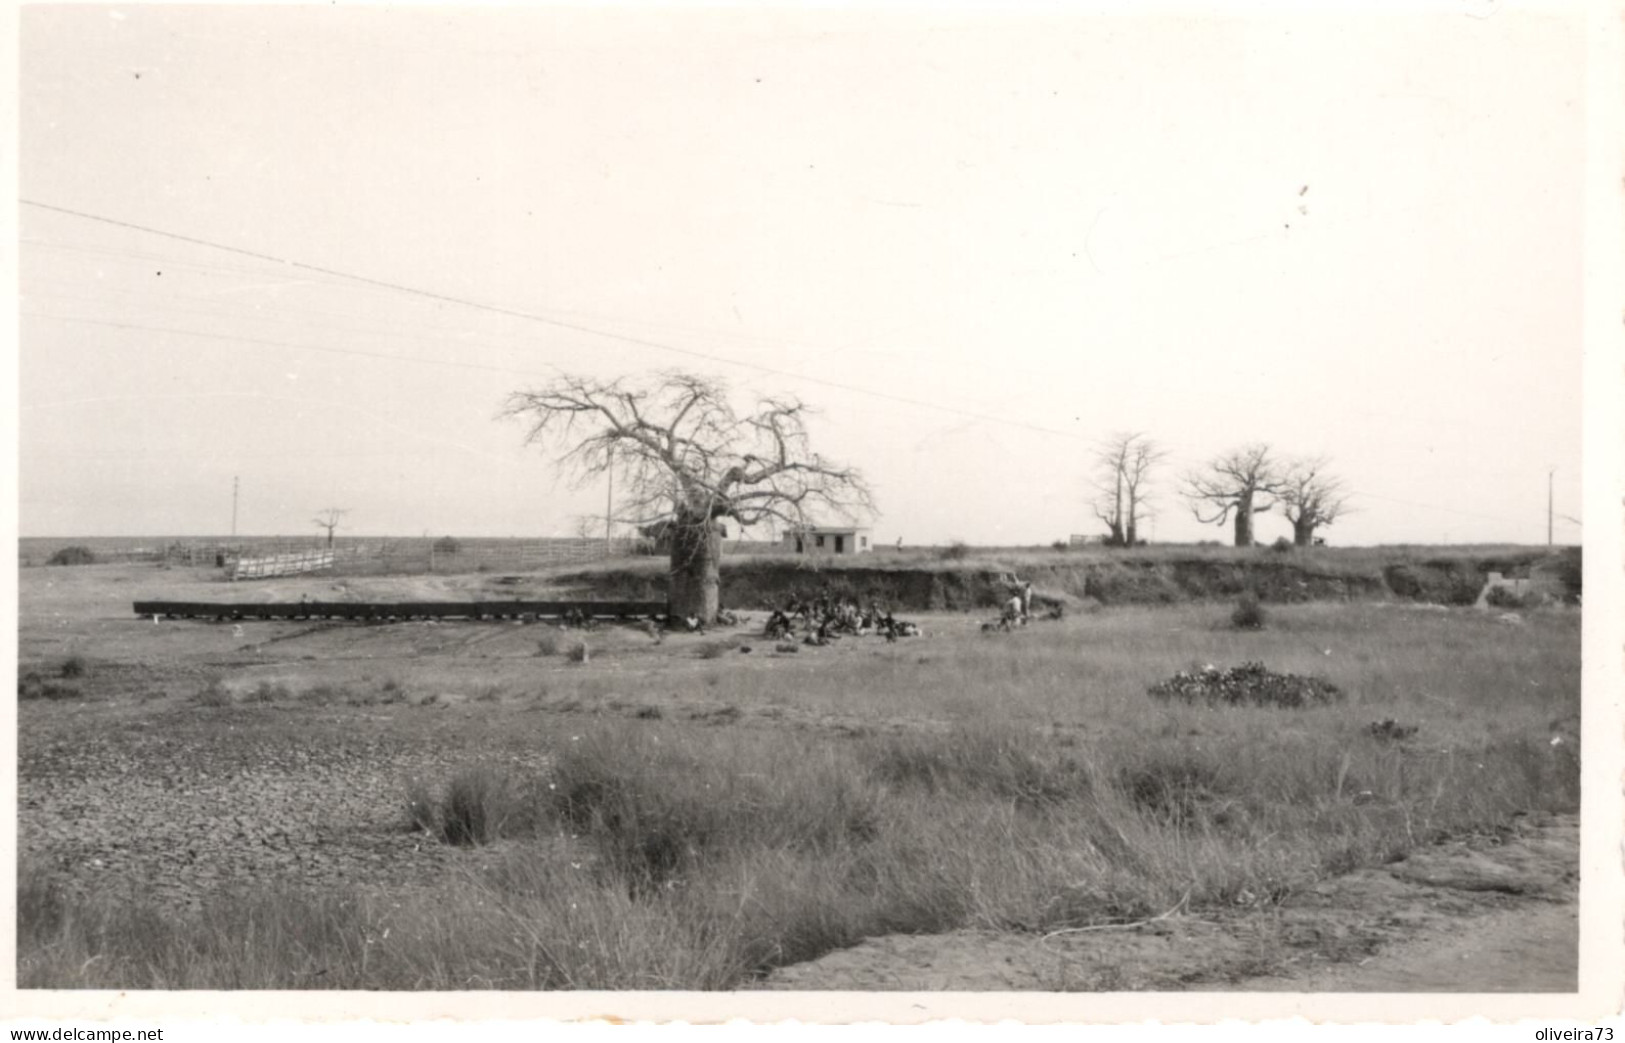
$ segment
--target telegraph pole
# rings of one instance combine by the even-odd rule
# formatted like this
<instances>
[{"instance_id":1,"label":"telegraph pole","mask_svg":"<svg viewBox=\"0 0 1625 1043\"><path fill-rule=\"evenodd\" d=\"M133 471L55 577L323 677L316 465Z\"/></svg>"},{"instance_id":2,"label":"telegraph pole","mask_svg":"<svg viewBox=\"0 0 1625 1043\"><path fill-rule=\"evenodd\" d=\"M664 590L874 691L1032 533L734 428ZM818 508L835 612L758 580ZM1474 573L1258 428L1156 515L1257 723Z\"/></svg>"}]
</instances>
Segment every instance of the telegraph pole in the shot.
<instances>
[{"instance_id":1,"label":"telegraph pole","mask_svg":"<svg viewBox=\"0 0 1625 1043\"><path fill-rule=\"evenodd\" d=\"M237 476L233 477L233 500L232 513L231 536L234 541L237 533L238 505L238 498L239 480Z\"/></svg>"},{"instance_id":2,"label":"telegraph pole","mask_svg":"<svg viewBox=\"0 0 1625 1043\"><path fill-rule=\"evenodd\" d=\"M1553 546L1553 478L1556 468L1550 468L1548 474L1548 538L1547 542L1549 551Z\"/></svg>"},{"instance_id":3,"label":"telegraph pole","mask_svg":"<svg viewBox=\"0 0 1625 1043\"><path fill-rule=\"evenodd\" d=\"M605 534L604 554L607 558L611 553L613 481L613 465L611 460L608 470L608 487L606 495Z\"/></svg>"}]
</instances>

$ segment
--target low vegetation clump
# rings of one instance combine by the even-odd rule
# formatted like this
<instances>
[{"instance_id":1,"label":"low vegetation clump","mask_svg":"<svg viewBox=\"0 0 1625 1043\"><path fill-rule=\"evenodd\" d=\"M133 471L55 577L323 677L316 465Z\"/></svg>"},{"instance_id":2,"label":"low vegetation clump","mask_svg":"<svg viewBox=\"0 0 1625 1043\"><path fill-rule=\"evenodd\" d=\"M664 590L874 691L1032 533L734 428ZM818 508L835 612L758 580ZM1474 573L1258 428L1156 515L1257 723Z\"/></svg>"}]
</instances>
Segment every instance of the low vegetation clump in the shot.
<instances>
[{"instance_id":1,"label":"low vegetation clump","mask_svg":"<svg viewBox=\"0 0 1625 1043\"><path fill-rule=\"evenodd\" d=\"M1255 594L1247 593L1240 598L1230 617L1232 626L1238 629L1258 630L1265 628L1267 621L1267 612Z\"/></svg>"},{"instance_id":2,"label":"low vegetation clump","mask_svg":"<svg viewBox=\"0 0 1625 1043\"><path fill-rule=\"evenodd\" d=\"M231 691L221 679L215 678L209 681L190 698L195 705L213 708L227 707L233 705L235 701Z\"/></svg>"},{"instance_id":3,"label":"low vegetation clump","mask_svg":"<svg viewBox=\"0 0 1625 1043\"><path fill-rule=\"evenodd\" d=\"M47 565L60 566L69 566L94 564L97 560L96 555L88 548L81 545L73 545L61 548L52 554L47 561Z\"/></svg>"},{"instance_id":4,"label":"low vegetation clump","mask_svg":"<svg viewBox=\"0 0 1625 1043\"><path fill-rule=\"evenodd\" d=\"M1224 671L1210 665L1198 671L1182 671L1150 687L1149 694L1156 699L1215 705L1246 705L1296 709L1341 701L1346 695L1339 687L1324 678L1271 672L1260 662L1247 662Z\"/></svg>"},{"instance_id":5,"label":"low vegetation clump","mask_svg":"<svg viewBox=\"0 0 1625 1043\"><path fill-rule=\"evenodd\" d=\"M88 663L82 656L75 654L67 657L59 667L59 676L65 679L72 679L82 677L88 670Z\"/></svg>"},{"instance_id":6,"label":"low vegetation clump","mask_svg":"<svg viewBox=\"0 0 1625 1043\"><path fill-rule=\"evenodd\" d=\"M445 843L462 846L485 844L507 837L534 834L544 810L535 780L519 780L491 767L476 766L454 774L437 793L418 781L409 788L407 801L408 817L414 828L426 831Z\"/></svg>"},{"instance_id":7,"label":"low vegetation clump","mask_svg":"<svg viewBox=\"0 0 1625 1043\"><path fill-rule=\"evenodd\" d=\"M1372 723L1367 726L1367 732L1375 738L1393 741L1405 740L1415 735L1419 730L1419 725L1405 725L1392 718L1386 718Z\"/></svg>"},{"instance_id":8,"label":"low vegetation clump","mask_svg":"<svg viewBox=\"0 0 1625 1043\"><path fill-rule=\"evenodd\" d=\"M18 701L57 701L81 698L85 694L78 686L43 677L36 671L28 671L19 675L18 686Z\"/></svg>"}]
</instances>

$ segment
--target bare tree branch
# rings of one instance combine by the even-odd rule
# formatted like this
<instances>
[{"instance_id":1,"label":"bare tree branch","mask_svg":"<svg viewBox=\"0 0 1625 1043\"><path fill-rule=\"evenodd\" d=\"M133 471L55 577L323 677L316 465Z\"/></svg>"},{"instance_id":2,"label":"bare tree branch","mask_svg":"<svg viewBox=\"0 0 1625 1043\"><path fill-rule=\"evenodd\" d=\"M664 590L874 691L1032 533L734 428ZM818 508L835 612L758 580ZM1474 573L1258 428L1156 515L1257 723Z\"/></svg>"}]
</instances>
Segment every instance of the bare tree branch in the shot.
<instances>
[{"instance_id":1,"label":"bare tree branch","mask_svg":"<svg viewBox=\"0 0 1625 1043\"><path fill-rule=\"evenodd\" d=\"M1184 478L1182 494L1190 503L1195 517L1204 524L1224 525L1235 514L1236 546L1246 546L1252 542L1252 515L1272 510L1276 504L1274 498L1259 502L1262 497L1278 497L1284 485L1278 466L1271 456L1268 445L1255 443L1231 451L1213 459L1201 469L1188 473Z\"/></svg>"},{"instance_id":2,"label":"bare tree branch","mask_svg":"<svg viewBox=\"0 0 1625 1043\"><path fill-rule=\"evenodd\" d=\"M849 521L874 513L873 495L859 470L829 462L812 451L806 421L812 412L794 396L765 397L743 415L734 409L726 385L719 381L682 372L666 372L640 383L566 375L539 389L511 393L498 416L526 424L525 442L553 453L581 486L613 468L622 494L622 514L636 517L641 528L663 521L672 522L674 588L680 571L700 566L715 570L707 548L720 518L733 518L742 528L773 521L799 527L832 516Z\"/></svg>"},{"instance_id":3,"label":"bare tree branch","mask_svg":"<svg viewBox=\"0 0 1625 1043\"><path fill-rule=\"evenodd\" d=\"M1094 460L1096 497L1091 506L1098 518L1109 527L1111 535L1108 542L1120 544L1138 542L1137 532L1139 520L1150 516L1150 481L1153 470L1166 459L1166 452L1145 434L1140 432L1121 432L1113 434L1097 451Z\"/></svg>"},{"instance_id":4,"label":"bare tree branch","mask_svg":"<svg viewBox=\"0 0 1625 1043\"><path fill-rule=\"evenodd\" d=\"M1289 463L1284 473L1278 495L1285 517L1293 524L1295 544L1306 546L1312 542L1315 529L1332 525L1341 515L1349 512L1348 495L1341 479L1326 472L1330 462L1326 457L1297 458Z\"/></svg>"}]
</instances>

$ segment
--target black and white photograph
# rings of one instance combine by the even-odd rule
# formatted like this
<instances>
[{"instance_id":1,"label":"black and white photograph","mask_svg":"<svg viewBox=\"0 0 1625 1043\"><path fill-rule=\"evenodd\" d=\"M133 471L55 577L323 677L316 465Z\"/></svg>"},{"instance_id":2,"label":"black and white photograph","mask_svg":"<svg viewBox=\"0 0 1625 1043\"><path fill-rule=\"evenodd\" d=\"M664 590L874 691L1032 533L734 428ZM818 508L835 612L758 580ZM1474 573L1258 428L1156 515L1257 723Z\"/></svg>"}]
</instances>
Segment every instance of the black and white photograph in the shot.
<instances>
[{"instance_id":1,"label":"black and white photograph","mask_svg":"<svg viewBox=\"0 0 1625 1043\"><path fill-rule=\"evenodd\" d=\"M1582 1027L1619 1014L1621 433L1619 158L1619 19L1586 3L1224 4L1194 5L32 4L16 8L13 618L14 956L6 1019L35 1028L181 1016L350 1021L438 1018L1080 1022L1566 1018Z\"/></svg>"}]
</instances>

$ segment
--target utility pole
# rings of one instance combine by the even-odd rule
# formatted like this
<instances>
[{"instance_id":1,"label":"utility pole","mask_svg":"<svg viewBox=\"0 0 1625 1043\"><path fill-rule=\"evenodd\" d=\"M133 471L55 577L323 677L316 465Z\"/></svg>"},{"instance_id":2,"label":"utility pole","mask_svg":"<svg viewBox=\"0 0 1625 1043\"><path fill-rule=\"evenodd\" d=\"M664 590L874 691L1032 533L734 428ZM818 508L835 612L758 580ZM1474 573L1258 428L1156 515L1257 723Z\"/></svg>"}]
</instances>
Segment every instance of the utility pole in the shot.
<instances>
[{"instance_id":1,"label":"utility pole","mask_svg":"<svg viewBox=\"0 0 1625 1043\"><path fill-rule=\"evenodd\" d=\"M1553 478L1556 468L1550 468L1548 474L1548 538L1547 542L1549 551L1553 546Z\"/></svg>"},{"instance_id":2,"label":"utility pole","mask_svg":"<svg viewBox=\"0 0 1625 1043\"><path fill-rule=\"evenodd\" d=\"M234 475L233 482L233 500L232 511L231 534L232 539L235 540L237 534L238 500L239 478Z\"/></svg>"},{"instance_id":3,"label":"utility pole","mask_svg":"<svg viewBox=\"0 0 1625 1043\"><path fill-rule=\"evenodd\" d=\"M611 553L613 482L613 466L611 461L608 471L608 489L606 495L605 535L604 553L607 558Z\"/></svg>"}]
</instances>

